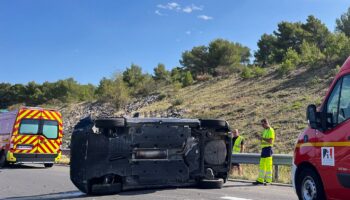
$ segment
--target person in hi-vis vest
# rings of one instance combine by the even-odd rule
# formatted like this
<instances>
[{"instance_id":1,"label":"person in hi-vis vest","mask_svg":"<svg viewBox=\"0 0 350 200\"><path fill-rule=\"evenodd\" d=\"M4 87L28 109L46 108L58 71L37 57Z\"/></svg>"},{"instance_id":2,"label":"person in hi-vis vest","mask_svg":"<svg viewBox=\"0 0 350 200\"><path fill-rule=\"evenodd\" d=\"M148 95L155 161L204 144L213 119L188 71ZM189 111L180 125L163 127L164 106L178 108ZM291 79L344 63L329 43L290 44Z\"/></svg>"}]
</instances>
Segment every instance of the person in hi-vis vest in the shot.
<instances>
[{"instance_id":1,"label":"person in hi-vis vest","mask_svg":"<svg viewBox=\"0 0 350 200\"><path fill-rule=\"evenodd\" d=\"M273 152L272 149L274 142L275 138L275 134L274 130L270 125L267 119L261 119L261 124L264 129L262 133L261 140L261 154L259 170L259 174L257 180L252 184L256 185L260 184L264 184L266 185L271 184L272 180L272 164L273 166L272 156Z\"/></svg>"},{"instance_id":2,"label":"person in hi-vis vest","mask_svg":"<svg viewBox=\"0 0 350 200\"><path fill-rule=\"evenodd\" d=\"M232 135L232 145L233 145L232 149L232 153L240 153L244 152L245 148L244 143L244 139L240 134L238 130L239 129L235 129ZM242 168L239 163L232 163L231 168L231 175L232 175L237 167L239 176L242 176L243 174Z\"/></svg>"}]
</instances>

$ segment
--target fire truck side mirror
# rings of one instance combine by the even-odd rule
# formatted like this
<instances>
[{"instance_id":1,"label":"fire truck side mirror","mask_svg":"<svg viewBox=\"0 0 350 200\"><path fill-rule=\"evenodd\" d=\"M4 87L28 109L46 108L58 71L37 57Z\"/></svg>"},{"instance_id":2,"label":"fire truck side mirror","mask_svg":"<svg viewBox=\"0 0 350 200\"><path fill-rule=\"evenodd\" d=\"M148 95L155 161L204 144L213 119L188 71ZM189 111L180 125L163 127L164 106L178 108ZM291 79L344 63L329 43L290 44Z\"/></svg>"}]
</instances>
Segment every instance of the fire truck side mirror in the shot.
<instances>
[{"instance_id":1,"label":"fire truck side mirror","mask_svg":"<svg viewBox=\"0 0 350 200\"><path fill-rule=\"evenodd\" d=\"M317 113L316 106L312 104L307 107L307 112L306 114L308 122L311 128L316 129L320 128L319 127L319 121L321 120L317 119L318 114L317 116Z\"/></svg>"}]
</instances>

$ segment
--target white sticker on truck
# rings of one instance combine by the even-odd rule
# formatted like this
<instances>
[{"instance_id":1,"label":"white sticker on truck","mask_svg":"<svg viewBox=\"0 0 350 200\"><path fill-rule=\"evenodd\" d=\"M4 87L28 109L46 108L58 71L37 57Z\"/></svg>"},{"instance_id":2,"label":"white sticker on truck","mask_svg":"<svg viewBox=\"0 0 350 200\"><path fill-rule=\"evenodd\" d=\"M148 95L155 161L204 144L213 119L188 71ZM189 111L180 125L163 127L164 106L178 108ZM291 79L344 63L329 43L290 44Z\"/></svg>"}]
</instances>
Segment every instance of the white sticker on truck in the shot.
<instances>
[{"instance_id":1,"label":"white sticker on truck","mask_svg":"<svg viewBox=\"0 0 350 200\"><path fill-rule=\"evenodd\" d=\"M334 147L322 147L321 150L321 157L322 165L325 166L333 166L335 165L334 152Z\"/></svg>"}]
</instances>

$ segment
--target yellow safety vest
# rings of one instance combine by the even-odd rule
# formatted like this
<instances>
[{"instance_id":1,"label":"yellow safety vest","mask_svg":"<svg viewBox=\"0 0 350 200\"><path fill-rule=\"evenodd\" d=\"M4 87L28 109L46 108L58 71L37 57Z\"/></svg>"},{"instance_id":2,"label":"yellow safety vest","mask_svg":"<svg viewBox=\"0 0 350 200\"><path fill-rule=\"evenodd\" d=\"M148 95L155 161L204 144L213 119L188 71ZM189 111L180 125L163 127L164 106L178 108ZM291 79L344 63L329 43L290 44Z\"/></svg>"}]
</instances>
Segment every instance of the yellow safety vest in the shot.
<instances>
[{"instance_id":1,"label":"yellow safety vest","mask_svg":"<svg viewBox=\"0 0 350 200\"><path fill-rule=\"evenodd\" d=\"M270 127L271 128L265 129L264 130L262 134L262 138L265 139L272 139L272 144L270 144L266 142L263 139L261 142L261 148L268 147L272 147L274 143L275 138L275 134L274 129Z\"/></svg>"},{"instance_id":2,"label":"yellow safety vest","mask_svg":"<svg viewBox=\"0 0 350 200\"><path fill-rule=\"evenodd\" d=\"M233 145L232 153L240 153L241 149L241 143L244 138L242 136L238 136Z\"/></svg>"}]
</instances>

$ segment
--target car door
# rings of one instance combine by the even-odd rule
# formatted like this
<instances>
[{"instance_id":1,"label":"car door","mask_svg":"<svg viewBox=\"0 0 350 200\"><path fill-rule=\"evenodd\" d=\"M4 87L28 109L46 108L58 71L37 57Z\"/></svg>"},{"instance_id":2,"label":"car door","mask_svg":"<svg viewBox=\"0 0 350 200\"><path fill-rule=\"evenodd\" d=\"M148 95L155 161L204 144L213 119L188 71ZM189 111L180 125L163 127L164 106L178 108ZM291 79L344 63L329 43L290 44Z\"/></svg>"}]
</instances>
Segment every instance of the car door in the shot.
<instances>
[{"instance_id":1,"label":"car door","mask_svg":"<svg viewBox=\"0 0 350 200\"><path fill-rule=\"evenodd\" d=\"M37 148L37 153L42 154L57 154L59 150L60 144L56 141L59 140L59 123L50 111L43 110L42 112L40 126L40 134L38 143Z\"/></svg>"},{"instance_id":2,"label":"car door","mask_svg":"<svg viewBox=\"0 0 350 200\"><path fill-rule=\"evenodd\" d=\"M347 199L350 194L350 120L350 75L346 75L339 79L328 99L323 111L328 113L332 113L332 120L333 127L326 131L317 133L320 159L320 169L319 171L323 180L323 184L327 189L326 193L332 198L339 199Z\"/></svg>"},{"instance_id":3,"label":"car door","mask_svg":"<svg viewBox=\"0 0 350 200\"><path fill-rule=\"evenodd\" d=\"M16 120L15 130L13 135L14 139L13 138L14 144L14 153L17 154L32 154L36 153L39 136L38 133L39 133L40 121L40 111L36 110L22 109L19 113Z\"/></svg>"}]
</instances>

